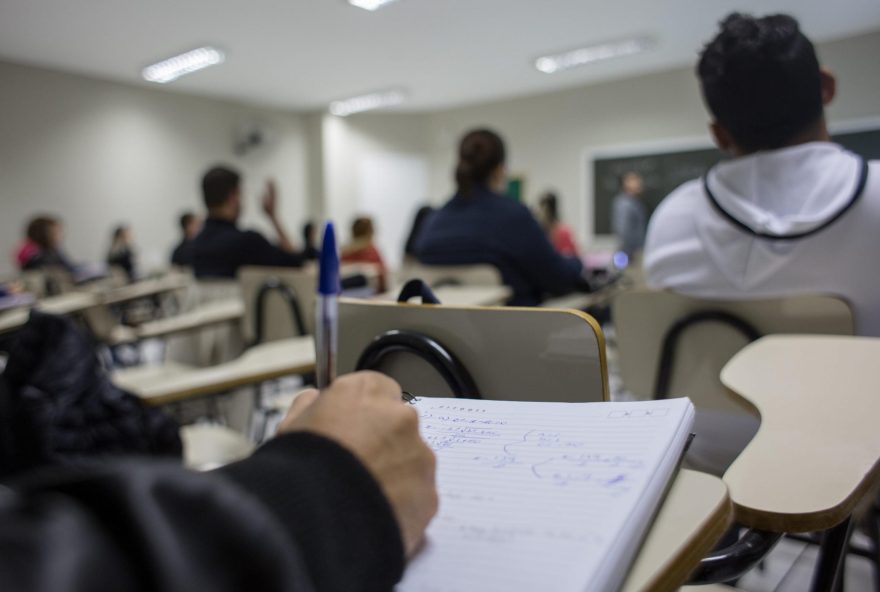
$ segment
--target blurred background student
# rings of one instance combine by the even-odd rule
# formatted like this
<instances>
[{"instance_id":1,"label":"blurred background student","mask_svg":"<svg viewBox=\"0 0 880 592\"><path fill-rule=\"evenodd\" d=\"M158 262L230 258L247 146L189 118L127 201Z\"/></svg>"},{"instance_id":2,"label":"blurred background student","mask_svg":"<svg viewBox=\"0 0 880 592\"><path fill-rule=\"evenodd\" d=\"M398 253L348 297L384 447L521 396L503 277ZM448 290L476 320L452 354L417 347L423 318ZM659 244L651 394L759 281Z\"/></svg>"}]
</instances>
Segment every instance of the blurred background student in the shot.
<instances>
[{"instance_id":1,"label":"blurred background student","mask_svg":"<svg viewBox=\"0 0 880 592\"><path fill-rule=\"evenodd\" d=\"M420 262L431 265L491 264L500 271L504 283L512 289L513 295L509 303L513 305L537 305L548 295L560 295L579 290L589 291L589 285L583 275L583 266L578 259L561 255L554 249L540 225L527 207L500 193L506 174L506 153L504 144L499 134L487 129L469 131L460 141L455 176L457 191L450 201L430 217L417 242L416 253Z\"/></svg>"},{"instance_id":2,"label":"blurred background student","mask_svg":"<svg viewBox=\"0 0 880 592\"><path fill-rule=\"evenodd\" d=\"M634 171L630 171L623 174L620 179L620 191L614 198L612 204L612 228L617 239L619 250L625 252L629 259L640 255L644 247L648 220L648 214L646 206L642 198L643 188L643 180L640 174Z\"/></svg>"},{"instance_id":3,"label":"blurred background student","mask_svg":"<svg viewBox=\"0 0 880 592\"><path fill-rule=\"evenodd\" d=\"M418 239L428 220L435 210L432 206L424 205L418 209L414 217L404 248L404 262L414 262L417 260L416 255L416 247Z\"/></svg>"},{"instance_id":4,"label":"blurred background student","mask_svg":"<svg viewBox=\"0 0 880 592\"><path fill-rule=\"evenodd\" d=\"M387 284L387 270L380 252L374 243L374 224L370 217L362 216L354 220L351 229L352 240L341 249L341 262L346 263L369 263L377 266L379 273L379 279L378 286L379 292L385 292Z\"/></svg>"},{"instance_id":5,"label":"blurred background student","mask_svg":"<svg viewBox=\"0 0 880 592\"><path fill-rule=\"evenodd\" d=\"M123 224L116 227L113 232L112 236L111 245L106 260L108 265L120 268L124 271L129 281L136 280L136 262L135 252L132 241L131 231L129 226Z\"/></svg>"},{"instance_id":6,"label":"blurred background student","mask_svg":"<svg viewBox=\"0 0 880 592\"><path fill-rule=\"evenodd\" d=\"M318 259L320 253L317 247L316 226L313 221L309 220L304 224L302 229L303 247L302 255L305 260L314 260Z\"/></svg>"},{"instance_id":7,"label":"blurred background student","mask_svg":"<svg viewBox=\"0 0 880 592\"><path fill-rule=\"evenodd\" d=\"M539 218L555 249L561 254L566 256L579 257L579 252L570 226L561 222L558 205L558 199L556 194L552 192L546 192L542 196L539 202Z\"/></svg>"},{"instance_id":8,"label":"blurred background student","mask_svg":"<svg viewBox=\"0 0 880 592\"><path fill-rule=\"evenodd\" d=\"M196 214L190 211L187 211L179 217L179 225L182 233L182 237L180 242L173 251L171 257L171 264L180 267L192 267L193 263L193 251L195 238L201 230L202 222Z\"/></svg>"},{"instance_id":9,"label":"blurred background student","mask_svg":"<svg viewBox=\"0 0 880 592\"><path fill-rule=\"evenodd\" d=\"M57 217L46 215L34 217L27 225L25 240L16 252L16 260L22 270L32 270L50 267L56 267L73 274L77 269L64 253L61 247L63 236L63 224Z\"/></svg>"}]
</instances>

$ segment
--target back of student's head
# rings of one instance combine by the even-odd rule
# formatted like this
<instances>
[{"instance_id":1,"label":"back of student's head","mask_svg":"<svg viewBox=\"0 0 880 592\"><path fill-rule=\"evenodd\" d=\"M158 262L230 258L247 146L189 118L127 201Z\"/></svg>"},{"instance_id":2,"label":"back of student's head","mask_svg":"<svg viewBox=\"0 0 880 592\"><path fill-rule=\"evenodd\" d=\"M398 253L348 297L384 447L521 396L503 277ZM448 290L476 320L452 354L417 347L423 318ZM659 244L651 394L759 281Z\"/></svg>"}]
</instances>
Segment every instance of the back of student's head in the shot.
<instances>
[{"instance_id":1,"label":"back of student's head","mask_svg":"<svg viewBox=\"0 0 880 592\"><path fill-rule=\"evenodd\" d=\"M241 175L236 171L231 168L221 165L213 167L206 172L202 179L202 188L204 204L210 210L216 208L225 204L231 194L240 187Z\"/></svg>"},{"instance_id":2,"label":"back of student's head","mask_svg":"<svg viewBox=\"0 0 880 592\"><path fill-rule=\"evenodd\" d=\"M196 217L193 212L187 211L180 216L179 221L179 226L182 231L186 233L192 223L195 221Z\"/></svg>"},{"instance_id":3,"label":"back of student's head","mask_svg":"<svg viewBox=\"0 0 880 592\"><path fill-rule=\"evenodd\" d=\"M56 247L53 243L53 228L60 223L58 219L51 216L42 215L32 218L29 222L26 229L26 235L29 240L38 246L43 249L50 249Z\"/></svg>"},{"instance_id":4,"label":"back of student's head","mask_svg":"<svg viewBox=\"0 0 880 592\"><path fill-rule=\"evenodd\" d=\"M553 223L558 222L559 220L558 198L556 194L548 191L544 193L540 199L539 204L544 217L548 223Z\"/></svg>"},{"instance_id":5,"label":"back of student's head","mask_svg":"<svg viewBox=\"0 0 880 592\"><path fill-rule=\"evenodd\" d=\"M372 238L374 233L374 229L372 219L369 217L364 216L356 218L352 224L351 233L354 240L368 240Z\"/></svg>"},{"instance_id":6,"label":"back of student's head","mask_svg":"<svg viewBox=\"0 0 880 592\"><path fill-rule=\"evenodd\" d=\"M477 129L469 132L462 138L459 145L458 158L455 174L458 193L464 195L471 193L475 188L488 185L494 171L505 162L506 155L503 141L498 134L488 129Z\"/></svg>"},{"instance_id":7,"label":"back of student's head","mask_svg":"<svg viewBox=\"0 0 880 592\"><path fill-rule=\"evenodd\" d=\"M717 122L725 129L740 148L747 151L779 148L788 144L799 134L818 122L823 112L820 69L814 46L801 31L796 20L788 15L774 15L758 18L733 12L722 21L718 35L706 45L701 55L697 69L706 103Z\"/></svg>"}]
</instances>

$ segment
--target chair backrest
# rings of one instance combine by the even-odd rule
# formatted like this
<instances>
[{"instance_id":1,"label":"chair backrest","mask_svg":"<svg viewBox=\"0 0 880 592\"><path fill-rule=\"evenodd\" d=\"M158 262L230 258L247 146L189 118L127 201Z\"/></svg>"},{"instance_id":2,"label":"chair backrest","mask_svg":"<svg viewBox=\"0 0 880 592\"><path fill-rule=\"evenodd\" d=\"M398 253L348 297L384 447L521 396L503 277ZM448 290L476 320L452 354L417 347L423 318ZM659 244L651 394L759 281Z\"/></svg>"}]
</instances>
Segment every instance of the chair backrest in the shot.
<instances>
[{"instance_id":1,"label":"chair backrest","mask_svg":"<svg viewBox=\"0 0 880 592\"><path fill-rule=\"evenodd\" d=\"M314 334L314 327L317 273L314 267L300 269L277 267L267 267L250 266L239 269L238 278L245 307L245 313L243 321L243 334L247 343L254 343L259 336L262 342L274 341L301 335L301 329L307 334ZM257 322L259 316L263 317L260 328Z\"/></svg>"},{"instance_id":2,"label":"chair backrest","mask_svg":"<svg viewBox=\"0 0 880 592\"><path fill-rule=\"evenodd\" d=\"M424 337L449 353L456 363L465 369L483 399L546 401L599 401L608 399L608 387L604 337L596 321L585 313L569 310L503 307L483 307L479 308L386 303L341 299L339 307L339 344L338 371L342 373L354 371L362 355L377 338L393 330ZM380 357L377 369L395 378L403 388L417 395L453 396L454 392L435 367L411 352L392 345L388 355Z\"/></svg>"},{"instance_id":3,"label":"chair backrest","mask_svg":"<svg viewBox=\"0 0 880 592\"><path fill-rule=\"evenodd\" d=\"M721 369L734 354L758 336L778 333L853 335L854 326L851 310L846 301L830 296L795 296L769 299L737 300L698 299L666 291L635 290L619 294L613 304L613 317L619 351L619 366L624 387L640 398L652 398L655 394L673 396L689 396L697 408L726 411L741 411L749 409L748 405L728 395L719 378ZM662 392L657 394L658 378Z\"/></svg>"},{"instance_id":4,"label":"chair backrest","mask_svg":"<svg viewBox=\"0 0 880 592\"><path fill-rule=\"evenodd\" d=\"M397 281L402 284L412 279L421 279L432 287L447 285L495 286L503 283L501 275L496 267L486 264L464 265L427 265L415 262L406 262L397 274Z\"/></svg>"}]
</instances>

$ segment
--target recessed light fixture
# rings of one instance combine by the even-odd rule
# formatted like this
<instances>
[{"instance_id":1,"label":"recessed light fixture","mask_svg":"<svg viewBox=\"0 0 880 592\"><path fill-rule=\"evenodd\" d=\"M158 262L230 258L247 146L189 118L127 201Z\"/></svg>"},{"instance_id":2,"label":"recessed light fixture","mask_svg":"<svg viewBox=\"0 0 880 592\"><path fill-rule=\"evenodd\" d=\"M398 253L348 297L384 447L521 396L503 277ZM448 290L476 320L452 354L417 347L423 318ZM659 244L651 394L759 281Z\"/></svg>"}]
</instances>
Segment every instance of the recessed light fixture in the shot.
<instances>
[{"instance_id":1,"label":"recessed light fixture","mask_svg":"<svg viewBox=\"0 0 880 592\"><path fill-rule=\"evenodd\" d=\"M640 53L649 49L655 45L654 39L649 37L634 38L598 44L577 49L553 55L540 57L535 62L535 68L544 73L554 73L598 61Z\"/></svg>"},{"instance_id":2,"label":"recessed light fixture","mask_svg":"<svg viewBox=\"0 0 880 592\"><path fill-rule=\"evenodd\" d=\"M222 64L225 59L224 53L216 48L206 46L183 53L146 67L142 72L143 78L148 81L162 84L170 82L180 77L213 65Z\"/></svg>"},{"instance_id":3,"label":"recessed light fixture","mask_svg":"<svg viewBox=\"0 0 880 592\"><path fill-rule=\"evenodd\" d=\"M377 10L390 3L396 0L348 0L349 4L356 7L364 9L369 11L373 11Z\"/></svg>"},{"instance_id":4,"label":"recessed light fixture","mask_svg":"<svg viewBox=\"0 0 880 592\"><path fill-rule=\"evenodd\" d=\"M334 101L330 103L329 108L330 113L337 116L343 117L360 112L388 107L403 103L406 99L406 93L402 90L396 89L367 94L346 99Z\"/></svg>"}]
</instances>

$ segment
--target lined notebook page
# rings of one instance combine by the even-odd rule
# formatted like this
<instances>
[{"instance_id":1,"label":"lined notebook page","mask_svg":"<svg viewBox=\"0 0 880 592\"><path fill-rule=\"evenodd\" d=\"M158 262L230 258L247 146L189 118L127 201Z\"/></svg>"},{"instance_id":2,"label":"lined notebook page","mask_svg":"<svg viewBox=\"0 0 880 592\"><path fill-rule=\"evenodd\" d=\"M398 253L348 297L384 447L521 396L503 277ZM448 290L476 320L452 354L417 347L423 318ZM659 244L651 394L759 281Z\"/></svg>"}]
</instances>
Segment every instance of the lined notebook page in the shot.
<instances>
[{"instance_id":1,"label":"lined notebook page","mask_svg":"<svg viewBox=\"0 0 880 592\"><path fill-rule=\"evenodd\" d=\"M691 427L694 410L688 399L618 403L531 403L428 398L423 396L417 403L422 434L437 455L440 510L427 532L425 545L410 563L398 590L405 592L575 591L616 589L623 580L644 530L627 522L630 518L646 523L663 490Z\"/></svg>"}]
</instances>

